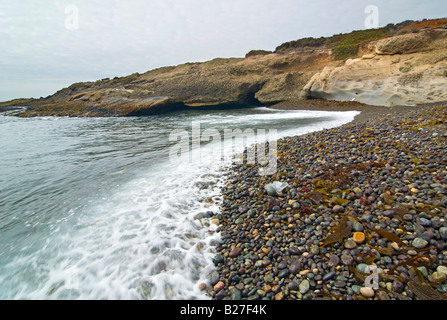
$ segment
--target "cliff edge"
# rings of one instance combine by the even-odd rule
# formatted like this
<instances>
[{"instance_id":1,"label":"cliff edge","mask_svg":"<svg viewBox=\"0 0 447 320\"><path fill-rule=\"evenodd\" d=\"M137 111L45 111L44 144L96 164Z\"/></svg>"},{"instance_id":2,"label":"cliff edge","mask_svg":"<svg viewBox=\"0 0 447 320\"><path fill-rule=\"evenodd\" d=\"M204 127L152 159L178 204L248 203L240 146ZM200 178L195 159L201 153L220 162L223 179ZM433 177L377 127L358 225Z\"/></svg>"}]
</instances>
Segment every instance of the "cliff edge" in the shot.
<instances>
[{"instance_id":1,"label":"cliff edge","mask_svg":"<svg viewBox=\"0 0 447 320\"><path fill-rule=\"evenodd\" d=\"M313 97L341 101L354 99L365 104L391 106L398 105L414 105L432 102L447 101L447 29L426 29L415 33L407 34L370 42L361 50L362 56L349 59L340 66L327 66L320 72L315 74L304 89Z\"/></svg>"},{"instance_id":2,"label":"cliff edge","mask_svg":"<svg viewBox=\"0 0 447 320\"><path fill-rule=\"evenodd\" d=\"M40 116L47 115L70 116L126 116L147 115L187 108L216 108L264 105L272 105L280 102L316 98L343 101L355 100L364 104L389 106L400 105L413 105L447 100L447 19L408 21L378 29L356 31L327 38L306 38L280 45L274 52L255 50L247 54L245 58L216 59L200 63L188 63L177 66L160 68L141 74L136 73L125 77L73 84L48 97L39 99L23 99L0 103L0 109L17 105L29 107L18 116Z\"/></svg>"}]
</instances>

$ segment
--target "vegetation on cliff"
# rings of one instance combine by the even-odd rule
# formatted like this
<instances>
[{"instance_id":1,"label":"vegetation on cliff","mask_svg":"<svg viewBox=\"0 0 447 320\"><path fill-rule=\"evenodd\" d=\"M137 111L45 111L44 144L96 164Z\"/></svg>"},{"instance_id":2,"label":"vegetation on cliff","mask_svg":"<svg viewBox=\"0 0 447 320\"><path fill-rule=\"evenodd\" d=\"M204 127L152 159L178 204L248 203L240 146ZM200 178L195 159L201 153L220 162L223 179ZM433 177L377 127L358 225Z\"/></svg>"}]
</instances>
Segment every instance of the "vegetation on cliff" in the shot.
<instances>
[{"instance_id":1,"label":"vegetation on cliff","mask_svg":"<svg viewBox=\"0 0 447 320\"><path fill-rule=\"evenodd\" d=\"M443 28L447 27L447 19L438 19L436 20L431 20L415 21L409 20L396 24L389 24L382 28L375 29L359 30L344 34L338 34L331 37L324 37L316 38L310 37L284 43L279 46L275 49L275 53L286 53L295 50L299 50L313 48L327 48L332 49L333 57L337 60L345 60L349 58L357 56L360 47L368 42L411 32L417 32L422 29L427 28Z\"/></svg>"}]
</instances>

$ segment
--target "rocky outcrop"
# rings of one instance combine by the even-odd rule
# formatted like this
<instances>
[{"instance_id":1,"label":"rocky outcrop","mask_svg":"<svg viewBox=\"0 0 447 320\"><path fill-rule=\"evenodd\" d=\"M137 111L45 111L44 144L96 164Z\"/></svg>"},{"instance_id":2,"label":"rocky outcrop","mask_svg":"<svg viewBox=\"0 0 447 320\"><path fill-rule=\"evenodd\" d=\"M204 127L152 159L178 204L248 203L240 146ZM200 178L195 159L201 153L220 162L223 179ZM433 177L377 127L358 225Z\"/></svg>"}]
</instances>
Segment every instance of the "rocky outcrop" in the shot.
<instances>
[{"instance_id":1,"label":"rocky outcrop","mask_svg":"<svg viewBox=\"0 0 447 320\"><path fill-rule=\"evenodd\" d=\"M363 57L347 60L342 66L329 66L324 68L322 72L315 74L304 88L309 96L332 100L355 100L366 104L391 106L396 105L414 105L432 102L447 101L447 30L443 29L427 30L416 33L401 35L372 42L363 48Z\"/></svg>"},{"instance_id":2,"label":"rocky outcrop","mask_svg":"<svg viewBox=\"0 0 447 320\"><path fill-rule=\"evenodd\" d=\"M206 108L263 105L272 105L280 102L316 98L341 101L355 100L368 105L413 105L432 102L447 101L447 29L435 27L412 31L388 27L381 30L356 31L351 34L289 43L273 53L260 50L251 51L245 58L216 59L201 63L188 63L177 66L160 68L141 74L136 73L125 77L73 84L49 97L36 100L18 100L8 103L0 103L0 107L25 104L30 107L21 116L52 115L123 116L146 115L187 108ZM358 47L358 56L342 61L334 52L349 48L348 52ZM411 24L403 22L402 27L412 28ZM447 24L447 19L437 21ZM367 36L369 40L362 40Z\"/></svg>"},{"instance_id":3,"label":"rocky outcrop","mask_svg":"<svg viewBox=\"0 0 447 320\"><path fill-rule=\"evenodd\" d=\"M141 74L134 74L123 78L105 79L94 82L78 83L66 88L47 98L27 102L30 108L24 115L28 116L39 115L80 115L85 114L93 116L108 115L120 116L152 114L175 109L187 108L228 107L239 106L270 105L284 100L303 99L307 93L302 89L315 73L321 71L326 64L332 60L330 50L304 50L300 53L255 55L247 58L217 59L201 63L189 63L173 67L167 67L154 70Z\"/></svg>"}]
</instances>

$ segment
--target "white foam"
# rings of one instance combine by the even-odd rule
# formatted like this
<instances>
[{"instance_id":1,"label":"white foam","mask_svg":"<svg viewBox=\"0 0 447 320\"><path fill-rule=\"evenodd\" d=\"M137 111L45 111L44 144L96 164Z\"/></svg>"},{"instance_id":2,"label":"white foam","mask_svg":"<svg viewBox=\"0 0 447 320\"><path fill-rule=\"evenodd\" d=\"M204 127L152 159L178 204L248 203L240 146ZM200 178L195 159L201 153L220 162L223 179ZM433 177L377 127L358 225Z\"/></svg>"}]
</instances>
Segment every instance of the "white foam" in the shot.
<instances>
[{"instance_id":1,"label":"white foam","mask_svg":"<svg viewBox=\"0 0 447 320\"><path fill-rule=\"evenodd\" d=\"M16 299L208 299L206 293L199 290L198 284L202 282L208 283L208 275L213 269L214 244L219 241L220 236L208 219L194 220L196 213L210 211L219 212L220 191L223 183L220 177L221 170L228 165L232 158L226 158L222 161L216 161L211 150L216 146L211 143L201 146L200 162L189 162L189 155L183 155L184 159L175 166L167 160L153 165L146 172L142 171L140 177L114 189L113 193L104 198L93 201L87 206L77 209L55 226L39 251L30 256L14 259L7 268L14 271L19 290L7 298ZM294 135L337 126L352 120L358 112L330 113L333 120L278 132L280 136ZM249 116L244 121L310 117L321 117L320 113L300 112L276 112ZM209 126L219 119L202 118ZM23 277L34 277L33 281L23 281ZM239 146L234 152L241 152L243 147ZM228 123L233 123L234 117L230 118ZM202 249L197 248L199 243L203 244ZM211 198L215 201L201 201ZM0 274L0 284L4 280Z\"/></svg>"}]
</instances>

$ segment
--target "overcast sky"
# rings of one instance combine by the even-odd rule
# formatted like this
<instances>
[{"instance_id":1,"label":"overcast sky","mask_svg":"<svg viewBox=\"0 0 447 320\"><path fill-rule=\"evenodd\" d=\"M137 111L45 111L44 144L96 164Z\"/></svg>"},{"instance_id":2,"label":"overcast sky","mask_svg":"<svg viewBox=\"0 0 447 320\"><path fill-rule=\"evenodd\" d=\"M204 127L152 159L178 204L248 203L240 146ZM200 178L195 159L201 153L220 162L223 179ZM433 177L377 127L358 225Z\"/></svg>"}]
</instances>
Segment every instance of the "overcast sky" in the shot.
<instances>
[{"instance_id":1,"label":"overcast sky","mask_svg":"<svg viewBox=\"0 0 447 320\"><path fill-rule=\"evenodd\" d=\"M413 20L447 17L447 0L420 1L414 0L188 0L0 0L0 101L23 97L45 97L75 82L95 80L108 77L122 76L137 72L141 73L158 67L183 63L209 60L218 57L242 57L252 49L274 50L280 43L310 36L317 37L343 33L366 28L365 22L371 23L371 11L364 12L370 4L378 8L378 23L380 27L409 19Z\"/></svg>"}]
</instances>

